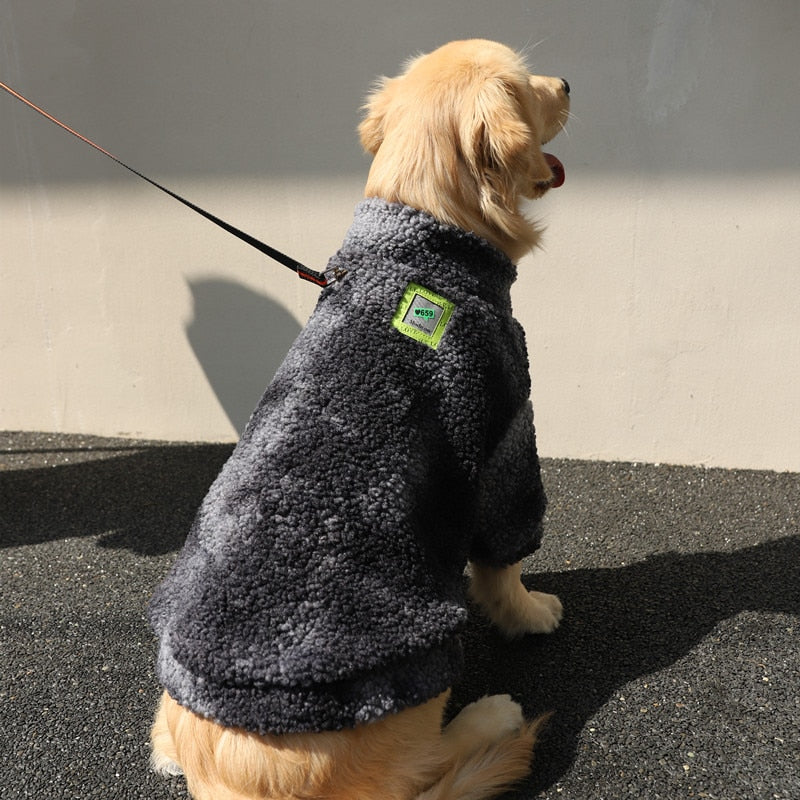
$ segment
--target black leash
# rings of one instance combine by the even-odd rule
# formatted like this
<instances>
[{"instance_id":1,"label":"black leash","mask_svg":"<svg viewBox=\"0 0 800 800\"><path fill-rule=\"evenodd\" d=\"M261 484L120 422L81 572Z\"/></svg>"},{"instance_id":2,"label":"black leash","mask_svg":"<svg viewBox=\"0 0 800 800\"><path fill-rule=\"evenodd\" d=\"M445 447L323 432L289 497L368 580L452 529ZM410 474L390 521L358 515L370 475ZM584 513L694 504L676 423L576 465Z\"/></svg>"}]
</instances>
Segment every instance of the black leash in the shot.
<instances>
[{"instance_id":1,"label":"black leash","mask_svg":"<svg viewBox=\"0 0 800 800\"><path fill-rule=\"evenodd\" d=\"M324 287L343 277L343 270L328 270L320 272L309 269L299 262L203 209L133 168L97 144L60 121L5 84L0 82L1 88L56 125L103 154L124 168L217 225L276 261L294 271L302 279Z\"/></svg>"}]
</instances>

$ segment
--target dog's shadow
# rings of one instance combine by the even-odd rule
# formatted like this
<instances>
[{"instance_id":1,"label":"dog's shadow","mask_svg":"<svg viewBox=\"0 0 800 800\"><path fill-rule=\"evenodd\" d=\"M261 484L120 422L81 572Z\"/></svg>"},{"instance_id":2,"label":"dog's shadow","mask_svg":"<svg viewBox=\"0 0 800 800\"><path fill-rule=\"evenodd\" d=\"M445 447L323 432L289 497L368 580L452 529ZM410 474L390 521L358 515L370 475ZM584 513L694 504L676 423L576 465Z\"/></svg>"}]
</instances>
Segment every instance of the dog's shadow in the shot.
<instances>
[{"instance_id":1,"label":"dog's shadow","mask_svg":"<svg viewBox=\"0 0 800 800\"><path fill-rule=\"evenodd\" d=\"M628 566L606 569L582 569L525 576L528 587L555 593L563 599L568 612L560 629L550 636L533 636L508 644L475 612L464 639L467 670L453 695L453 706L459 706L487 693L511 693L531 716L550 710L555 712L537 752L534 771L525 789L529 797L551 786L567 772L577 753L578 739L586 723L620 688L635 679L665 669L692 651L720 622L744 611L800 614L800 536L793 535L730 553L660 554Z\"/></svg>"},{"instance_id":2,"label":"dog's shadow","mask_svg":"<svg viewBox=\"0 0 800 800\"><path fill-rule=\"evenodd\" d=\"M193 301L193 316L186 329L188 339L213 391L235 430L241 433L255 405L301 329L300 323L281 305L269 297L230 280L210 279L196 279L188 281Z\"/></svg>"}]
</instances>

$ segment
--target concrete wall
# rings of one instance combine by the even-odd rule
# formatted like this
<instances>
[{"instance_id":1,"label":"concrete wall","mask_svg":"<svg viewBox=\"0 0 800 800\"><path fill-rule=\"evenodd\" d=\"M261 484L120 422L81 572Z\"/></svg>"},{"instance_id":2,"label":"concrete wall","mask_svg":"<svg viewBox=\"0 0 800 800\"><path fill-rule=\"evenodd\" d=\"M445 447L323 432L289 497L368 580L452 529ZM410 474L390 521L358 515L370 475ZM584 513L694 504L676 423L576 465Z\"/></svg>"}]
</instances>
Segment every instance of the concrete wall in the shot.
<instances>
[{"instance_id":1,"label":"concrete wall","mask_svg":"<svg viewBox=\"0 0 800 800\"><path fill-rule=\"evenodd\" d=\"M137 168L313 267L321 267L342 239L369 166L354 137L360 104L375 75L395 73L405 57L455 38L484 35L527 50L534 70L570 79L576 120L550 148L567 166L567 184L538 204L534 213L548 222L544 251L523 262L513 301L529 337L540 445L544 455L800 470L800 314L800 107L796 95L800 63L800 4L793 0L572 0L528 2L309 2L305 0L0 0L0 77ZM2 428L132 435L166 439L232 440L315 302L316 290L0 93L0 423Z\"/></svg>"}]
</instances>

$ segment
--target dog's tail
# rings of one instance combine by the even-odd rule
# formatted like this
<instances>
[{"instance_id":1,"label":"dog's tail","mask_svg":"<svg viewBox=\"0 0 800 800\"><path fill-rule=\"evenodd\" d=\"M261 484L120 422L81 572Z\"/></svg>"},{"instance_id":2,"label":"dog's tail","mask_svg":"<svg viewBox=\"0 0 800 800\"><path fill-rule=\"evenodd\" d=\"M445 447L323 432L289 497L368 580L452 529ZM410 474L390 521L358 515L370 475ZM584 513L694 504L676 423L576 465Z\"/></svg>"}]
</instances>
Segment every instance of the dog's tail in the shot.
<instances>
[{"instance_id":1,"label":"dog's tail","mask_svg":"<svg viewBox=\"0 0 800 800\"><path fill-rule=\"evenodd\" d=\"M486 800L512 788L527 776L530 771L533 750L539 733L550 718L549 713L525 724L517 731L503 738L457 760L437 783L417 796L416 800Z\"/></svg>"}]
</instances>

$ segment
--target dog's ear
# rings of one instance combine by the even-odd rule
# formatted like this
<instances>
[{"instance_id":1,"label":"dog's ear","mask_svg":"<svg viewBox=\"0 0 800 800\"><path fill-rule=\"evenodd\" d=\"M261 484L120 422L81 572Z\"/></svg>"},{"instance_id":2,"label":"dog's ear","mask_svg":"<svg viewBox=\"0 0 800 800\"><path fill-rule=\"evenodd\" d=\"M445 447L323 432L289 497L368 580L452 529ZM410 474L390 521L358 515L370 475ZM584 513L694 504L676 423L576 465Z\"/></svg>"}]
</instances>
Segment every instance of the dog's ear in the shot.
<instances>
[{"instance_id":1,"label":"dog's ear","mask_svg":"<svg viewBox=\"0 0 800 800\"><path fill-rule=\"evenodd\" d=\"M472 98L465 99L471 106L471 112L464 114L461 135L463 153L472 174L478 184L481 208L486 217L495 218L495 210L516 211L519 195L530 196L537 194L537 185L547 185L552 179L552 172L542 153L537 134L525 114L525 102L520 93L528 90L527 86L519 86L513 81L497 78L483 82Z\"/></svg>"},{"instance_id":2,"label":"dog's ear","mask_svg":"<svg viewBox=\"0 0 800 800\"><path fill-rule=\"evenodd\" d=\"M358 128L359 137L364 150L374 155L382 143L384 138L386 114L391 104L396 87L397 79L381 78L373 92L368 96L363 108L365 116Z\"/></svg>"}]
</instances>

